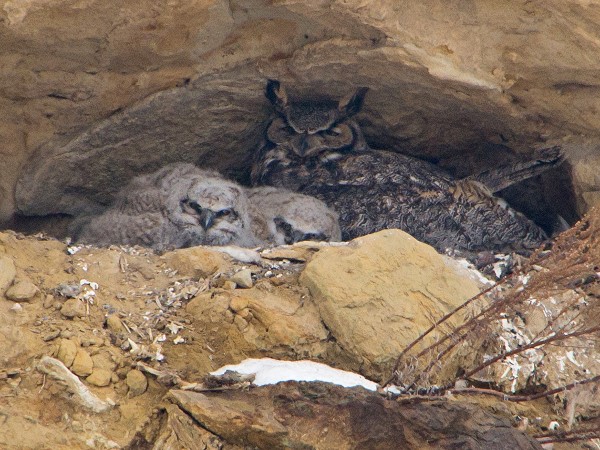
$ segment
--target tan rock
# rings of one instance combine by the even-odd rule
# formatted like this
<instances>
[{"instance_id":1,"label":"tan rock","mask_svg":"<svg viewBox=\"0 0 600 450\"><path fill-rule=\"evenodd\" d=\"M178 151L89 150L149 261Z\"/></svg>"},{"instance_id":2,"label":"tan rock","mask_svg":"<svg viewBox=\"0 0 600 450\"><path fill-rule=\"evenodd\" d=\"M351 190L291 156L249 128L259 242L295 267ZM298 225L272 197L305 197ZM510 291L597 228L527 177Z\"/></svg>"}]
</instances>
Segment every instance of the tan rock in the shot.
<instances>
[{"instance_id":1,"label":"tan rock","mask_svg":"<svg viewBox=\"0 0 600 450\"><path fill-rule=\"evenodd\" d=\"M248 307L249 301L249 299L245 297L241 296L234 296L231 300L229 306L234 312L238 312L243 309Z\"/></svg>"},{"instance_id":2,"label":"tan rock","mask_svg":"<svg viewBox=\"0 0 600 450\"><path fill-rule=\"evenodd\" d=\"M244 331L248 326L249 325L247 321L239 315L235 315L234 318L234 323L240 331Z\"/></svg>"},{"instance_id":3,"label":"tan rock","mask_svg":"<svg viewBox=\"0 0 600 450\"><path fill-rule=\"evenodd\" d=\"M120 333L125 331L125 329L121 320L116 314L110 314L106 319L106 325L108 329L115 333Z\"/></svg>"},{"instance_id":4,"label":"tan rock","mask_svg":"<svg viewBox=\"0 0 600 450\"><path fill-rule=\"evenodd\" d=\"M418 450L453 446L455 442L468 442L471 448L489 448L494 447L518 450L531 450L540 448L539 443L532 437L512 426L509 419L492 413L480 406L462 401L435 401L421 403L403 404L364 389L350 389L326 383L296 383L291 382L245 390L231 390L225 395L213 395L173 389L164 398L197 422L176 420L172 416L173 409L169 409L169 420L162 421L162 435L172 436L177 429L180 436L199 436L200 429L208 429L222 440L219 446L202 448L227 448L231 446L245 446L264 449L297 448L325 449L378 448L394 448L406 450ZM184 447L186 448L197 445L198 439ZM292 417L298 420L281 420L282 417ZM432 446L432 442L450 444ZM495 441L499 445L489 445Z\"/></svg>"},{"instance_id":5,"label":"tan rock","mask_svg":"<svg viewBox=\"0 0 600 450\"><path fill-rule=\"evenodd\" d=\"M4 255L0 255L0 295L3 295L7 289L11 286L16 275L16 270L13 259L11 257Z\"/></svg>"},{"instance_id":6,"label":"tan rock","mask_svg":"<svg viewBox=\"0 0 600 450\"><path fill-rule=\"evenodd\" d=\"M226 258L222 253L208 249L204 247L193 247L191 248L181 249L164 254L163 257L169 266L176 270L180 276L187 276L195 278L205 278L210 276L217 272L225 270L230 264Z\"/></svg>"},{"instance_id":7,"label":"tan rock","mask_svg":"<svg viewBox=\"0 0 600 450\"><path fill-rule=\"evenodd\" d=\"M66 300L60 310L62 315L67 318L82 317L86 316L86 309L85 305L81 300L74 298Z\"/></svg>"},{"instance_id":8,"label":"tan rock","mask_svg":"<svg viewBox=\"0 0 600 450\"><path fill-rule=\"evenodd\" d=\"M113 359L112 359L111 355L104 351L100 351L102 352L96 354L92 356L93 365L94 369L99 368L105 369L110 371L114 371L117 365Z\"/></svg>"},{"instance_id":9,"label":"tan rock","mask_svg":"<svg viewBox=\"0 0 600 450\"><path fill-rule=\"evenodd\" d=\"M140 371L135 369L128 371L126 379L126 383L129 389L129 396L133 397L138 396L144 393L148 386L148 382L144 374Z\"/></svg>"},{"instance_id":10,"label":"tan rock","mask_svg":"<svg viewBox=\"0 0 600 450\"><path fill-rule=\"evenodd\" d=\"M30 281L25 280L23 281L19 281L15 283L10 287L6 290L5 296L10 300L17 302L27 302L33 299L37 295L39 294L39 290L37 286Z\"/></svg>"},{"instance_id":11,"label":"tan rock","mask_svg":"<svg viewBox=\"0 0 600 450\"><path fill-rule=\"evenodd\" d=\"M44 300L43 304L44 308L48 309L54 306L55 302L55 299L53 295L51 294L47 294L44 299Z\"/></svg>"},{"instance_id":12,"label":"tan rock","mask_svg":"<svg viewBox=\"0 0 600 450\"><path fill-rule=\"evenodd\" d=\"M81 377L85 377L89 375L93 372L93 361L91 357L88 352L80 348L78 349L72 364L71 367L71 371L77 375Z\"/></svg>"},{"instance_id":13,"label":"tan rock","mask_svg":"<svg viewBox=\"0 0 600 450\"><path fill-rule=\"evenodd\" d=\"M459 276L433 248L418 241L400 230L385 230L371 235L356 239L347 247L332 247L321 250L313 258L301 275L300 282L308 287L326 326L342 347L356 358L367 374L379 378L390 369L398 353L430 326L432 320L438 319L480 291L477 286L470 278Z\"/></svg>"},{"instance_id":14,"label":"tan rock","mask_svg":"<svg viewBox=\"0 0 600 450\"><path fill-rule=\"evenodd\" d=\"M72 365L78 350L77 346L74 341L67 339L61 339L60 342L57 355L57 359L58 359L66 365L64 366L70 367Z\"/></svg>"},{"instance_id":15,"label":"tan rock","mask_svg":"<svg viewBox=\"0 0 600 450\"><path fill-rule=\"evenodd\" d=\"M253 286L252 273L251 269L244 269L235 273L230 279L232 281L238 286L242 288L250 288Z\"/></svg>"},{"instance_id":16,"label":"tan rock","mask_svg":"<svg viewBox=\"0 0 600 450\"><path fill-rule=\"evenodd\" d=\"M94 368L91 374L86 378L86 382L92 385L100 387L108 386L111 382L112 378L112 371L106 369L98 368Z\"/></svg>"},{"instance_id":17,"label":"tan rock","mask_svg":"<svg viewBox=\"0 0 600 450\"><path fill-rule=\"evenodd\" d=\"M226 280L223 284L223 289L228 290L235 290L237 286L235 282L230 280Z\"/></svg>"},{"instance_id":18,"label":"tan rock","mask_svg":"<svg viewBox=\"0 0 600 450\"><path fill-rule=\"evenodd\" d=\"M249 289L233 291L214 296L209 293L199 295L187 305L186 311L196 317L216 323L235 323L236 328L243 331L243 338L251 347L262 351L283 346L294 349L305 354L308 351L319 355L327 344L328 333L323 325L315 305L302 299L303 292L293 289L279 288L269 292L256 286ZM239 314L232 312L232 305L249 319L250 323Z\"/></svg>"}]
</instances>

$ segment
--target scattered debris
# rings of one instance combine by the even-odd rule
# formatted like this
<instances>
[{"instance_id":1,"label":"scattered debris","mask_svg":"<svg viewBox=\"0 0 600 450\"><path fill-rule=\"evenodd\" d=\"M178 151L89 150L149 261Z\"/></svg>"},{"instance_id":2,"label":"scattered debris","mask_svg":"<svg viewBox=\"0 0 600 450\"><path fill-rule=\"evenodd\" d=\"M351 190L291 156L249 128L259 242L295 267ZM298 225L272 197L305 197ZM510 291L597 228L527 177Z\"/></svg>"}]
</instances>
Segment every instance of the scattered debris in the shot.
<instances>
[{"instance_id":1,"label":"scattered debris","mask_svg":"<svg viewBox=\"0 0 600 450\"><path fill-rule=\"evenodd\" d=\"M65 384L69 392L73 394L72 399L82 406L94 412L99 413L112 409L114 405L107 401L102 401L91 392L62 362L54 358L47 356L43 356L37 366L38 370L48 375Z\"/></svg>"}]
</instances>

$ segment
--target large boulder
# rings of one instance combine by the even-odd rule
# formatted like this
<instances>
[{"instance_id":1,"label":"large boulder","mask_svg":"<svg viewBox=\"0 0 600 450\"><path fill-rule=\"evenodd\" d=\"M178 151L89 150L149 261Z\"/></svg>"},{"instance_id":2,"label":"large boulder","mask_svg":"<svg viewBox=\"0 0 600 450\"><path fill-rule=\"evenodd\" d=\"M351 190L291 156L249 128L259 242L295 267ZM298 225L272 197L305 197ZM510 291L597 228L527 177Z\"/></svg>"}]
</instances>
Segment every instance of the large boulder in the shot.
<instances>
[{"instance_id":1,"label":"large boulder","mask_svg":"<svg viewBox=\"0 0 600 450\"><path fill-rule=\"evenodd\" d=\"M362 449L366 448L389 449L459 448L472 449L484 448L492 450L509 449L533 450L542 448L535 440L513 427L507 419L498 417L474 405L463 402L438 401L429 403L402 404L359 388L347 389L323 383L306 383L289 382L245 391L226 391L222 393L206 394L175 390L167 394L166 420L160 420L161 426L158 430L149 428L139 433L128 448L160 448L190 448L201 443L203 448L214 449L235 445L246 447L277 449Z\"/></svg>"},{"instance_id":2,"label":"large boulder","mask_svg":"<svg viewBox=\"0 0 600 450\"><path fill-rule=\"evenodd\" d=\"M360 363L365 374L379 378L388 375L397 354L427 329L437 320L479 292L477 284L465 273L460 273L458 267L450 264L431 247L418 241L400 230L386 230L354 240L348 247L331 247L320 250L307 265L299 280L308 288L325 324L341 347L353 355ZM422 342L431 342L431 337L440 336L437 332Z\"/></svg>"}]
</instances>

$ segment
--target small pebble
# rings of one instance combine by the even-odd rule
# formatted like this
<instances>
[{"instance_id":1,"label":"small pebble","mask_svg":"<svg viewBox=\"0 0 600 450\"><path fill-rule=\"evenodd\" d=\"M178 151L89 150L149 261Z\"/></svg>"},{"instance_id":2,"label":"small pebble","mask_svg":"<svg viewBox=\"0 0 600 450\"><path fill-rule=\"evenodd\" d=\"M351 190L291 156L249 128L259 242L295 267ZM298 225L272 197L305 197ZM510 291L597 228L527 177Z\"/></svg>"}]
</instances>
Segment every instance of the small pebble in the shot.
<instances>
[{"instance_id":1,"label":"small pebble","mask_svg":"<svg viewBox=\"0 0 600 450\"><path fill-rule=\"evenodd\" d=\"M75 358L71 367L71 371L77 375L83 377L90 375L93 371L93 361L91 357L88 352L82 349L79 349L76 354Z\"/></svg>"},{"instance_id":2,"label":"small pebble","mask_svg":"<svg viewBox=\"0 0 600 450\"><path fill-rule=\"evenodd\" d=\"M238 272L232 276L230 280L236 283L236 285L242 288L251 288L253 285L252 277L252 273L250 269L243 269Z\"/></svg>"},{"instance_id":3,"label":"small pebble","mask_svg":"<svg viewBox=\"0 0 600 450\"><path fill-rule=\"evenodd\" d=\"M86 308L84 303L77 299L73 298L68 300L62 305L61 309L61 313L63 316L68 318L83 317L86 315Z\"/></svg>"},{"instance_id":4,"label":"small pebble","mask_svg":"<svg viewBox=\"0 0 600 450\"><path fill-rule=\"evenodd\" d=\"M108 386L112 379L113 372L109 370L100 368L96 368L86 379L89 384L100 387Z\"/></svg>"},{"instance_id":5,"label":"small pebble","mask_svg":"<svg viewBox=\"0 0 600 450\"><path fill-rule=\"evenodd\" d=\"M126 378L126 382L129 389L129 393L130 397L138 396L142 394L146 391L148 384L147 380L145 376L141 371L135 369L128 372Z\"/></svg>"},{"instance_id":6,"label":"small pebble","mask_svg":"<svg viewBox=\"0 0 600 450\"><path fill-rule=\"evenodd\" d=\"M121 320L117 315L113 314L110 314L106 319L106 324L107 328L115 333L121 333L125 331L123 324Z\"/></svg>"},{"instance_id":7,"label":"small pebble","mask_svg":"<svg viewBox=\"0 0 600 450\"><path fill-rule=\"evenodd\" d=\"M66 339L61 339L57 355L57 359L64 363L66 367L70 367L73 363L74 360L77 353L77 348L76 344L72 340Z\"/></svg>"},{"instance_id":8,"label":"small pebble","mask_svg":"<svg viewBox=\"0 0 600 450\"><path fill-rule=\"evenodd\" d=\"M31 300L39 293L39 289L32 282L28 281L19 281L14 284L6 291L5 296L10 300L17 302L27 302Z\"/></svg>"},{"instance_id":9,"label":"small pebble","mask_svg":"<svg viewBox=\"0 0 600 450\"><path fill-rule=\"evenodd\" d=\"M237 285L234 281L228 280L223 283L223 289L228 290L235 290L237 286Z\"/></svg>"},{"instance_id":10,"label":"small pebble","mask_svg":"<svg viewBox=\"0 0 600 450\"><path fill-rule=\"evenodd\" d=\"M54 306L55 300L54 296L50 294L46 295L43 303L43 307L47 309L48 309Z\"/></svg>"},{"instance_id":11,"label":"small pebble","mask_svg":"<svg viewBox=\"0 0 600 450\"><path fill-rule=\"evenodd\" d=\"M234 324L237 326L238 330L242 331L246 329L248 327L248 323L245 319L238 315L237 314L234 318Z\"/></svg>"},{"instance_id":12,"label":"small pebble","mask_svg":"<svg viewBox=\"0 0 600 450\"><path fill-rule=\"evenodd\" d=\"M53 340L59 337L61 333L61 332L59 329L48 334L43 337L43 341L48 342Z\"/></svg>"}]
</instances>

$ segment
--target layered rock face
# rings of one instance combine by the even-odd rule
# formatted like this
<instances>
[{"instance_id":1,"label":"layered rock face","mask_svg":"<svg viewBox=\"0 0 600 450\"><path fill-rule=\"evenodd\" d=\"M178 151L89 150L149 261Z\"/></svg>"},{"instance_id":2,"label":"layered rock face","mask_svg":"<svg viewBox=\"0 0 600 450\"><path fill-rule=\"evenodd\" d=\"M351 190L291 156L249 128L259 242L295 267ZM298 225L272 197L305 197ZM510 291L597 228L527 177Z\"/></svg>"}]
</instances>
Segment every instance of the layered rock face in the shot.
<instances>
[{"instance_id":1,"label":"layered rock face","mask_svg":"<svg viewBox=\"0 0 600 450\"><path fill-rule=\"evenodd\" d=\"M504 192L510 202L541 222L549 221L548 208L570 221L599 200L597 141L600 128L596 101L600 9L591 1L505 2L501 5L433 0L418 3L390 1L299 2L141 1L130 4L74 0L4 1L0 13L0 103L3 170L0 174L0 220L5 223L17 212L26 215L77 214L102 208L131 177L177 160L216 168L243 181L269 112L263 93L266 78L279 78L297 98L339 97L361 85L371 88L359 120L371 145L431 159L459 176L529 156L532 148L558 143L564 147L569 163L541 179Z\"/></svg>"}]
</instances>

